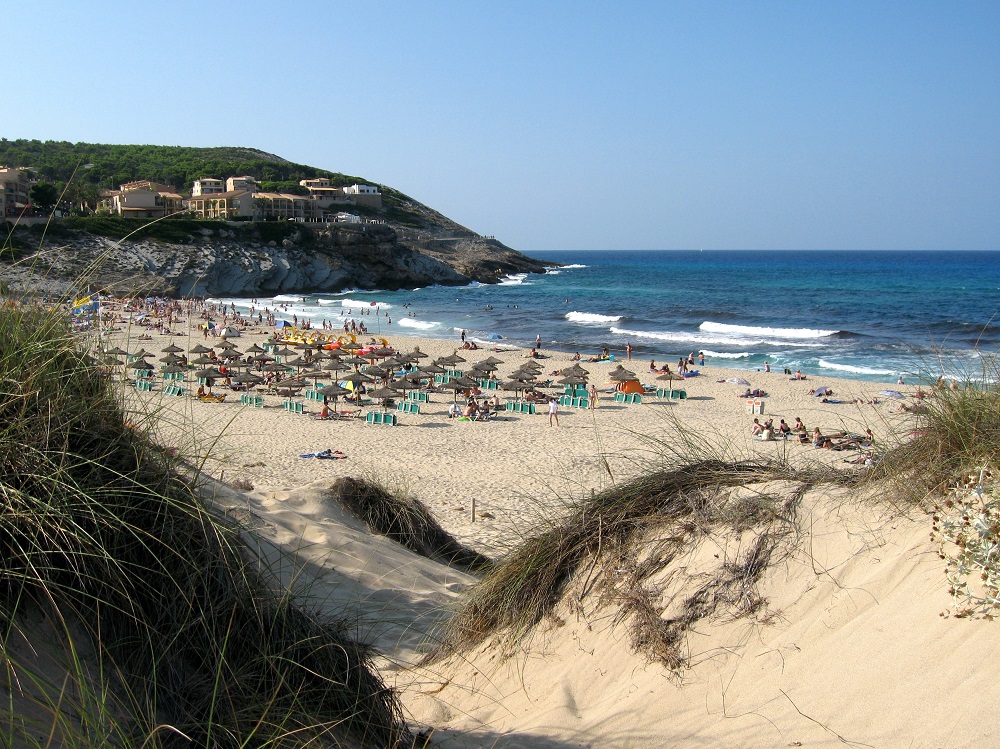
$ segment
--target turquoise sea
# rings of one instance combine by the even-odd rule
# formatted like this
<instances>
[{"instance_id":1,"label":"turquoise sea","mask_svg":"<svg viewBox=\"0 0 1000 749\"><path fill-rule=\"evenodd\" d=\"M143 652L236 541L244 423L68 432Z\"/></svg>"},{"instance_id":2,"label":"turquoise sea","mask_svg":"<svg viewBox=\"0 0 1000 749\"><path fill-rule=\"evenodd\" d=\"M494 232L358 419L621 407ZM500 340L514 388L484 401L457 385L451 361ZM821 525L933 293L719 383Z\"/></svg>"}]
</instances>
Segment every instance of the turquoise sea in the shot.
<instances>
[{"instance_id":1,"label":"turquoise sea","mask_svg":"<svg viewBox=\"0 0 1000 749\"><path fill-rule=\"evenodd\" d=\"M635 359L675 362L681 356L703 351L708 361L738 369L759 370L767 360L773 369L801 369L804 373L894 382L901 373L908 382L935 378L940 374L959 378L981 376L981 353L996 353L1000 344L1000 252L748 251L601 251L593 252L532 252L531 256L562 265L545 274L515 275L498 284L396 291L345 289L342 293L258 298L257 306L279 307L278 317L331 321L338 329L348 317L364 322L372 334L457 338L462 330L479 343L530 346L540 336L543 348L591 355L606 346L619 354L630 341ZM245 311L252 299L220 299Z\"/></svg>"}]
</instances>

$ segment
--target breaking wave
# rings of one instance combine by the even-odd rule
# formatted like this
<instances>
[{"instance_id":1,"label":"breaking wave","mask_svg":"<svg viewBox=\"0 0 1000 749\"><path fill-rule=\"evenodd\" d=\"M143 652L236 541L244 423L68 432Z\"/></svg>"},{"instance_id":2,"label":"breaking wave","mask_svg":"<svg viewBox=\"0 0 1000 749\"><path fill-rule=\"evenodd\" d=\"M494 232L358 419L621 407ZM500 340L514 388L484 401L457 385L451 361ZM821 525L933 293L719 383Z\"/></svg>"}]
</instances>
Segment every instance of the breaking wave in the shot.
<instances>
[{"instance_id":1,"label":"breaking wave","mask_svg":"<svg viewBox=\"0 0 1000 749\"><path fill-rule=\"evenodd\" d=\"M600 324L604 323L617 322L622 319L622 315L613 316L573 311L566 313L565 317L568 321L573 322L587 324Z\"/></svg>"},{"instance_id":2,"label":"breaking wave","mask_svg":"<svg viewBox=\"0 0 1000 749\"><path fill-rule=\"evenodd\" d=\"M707 333L715 333L740 336L757 336L769 338L802 339L821 338L841 334L839 330L822 330L803 328L780 328L733 325L706 321L700 324L699 329Z\"/></svg>"}]
</instances>

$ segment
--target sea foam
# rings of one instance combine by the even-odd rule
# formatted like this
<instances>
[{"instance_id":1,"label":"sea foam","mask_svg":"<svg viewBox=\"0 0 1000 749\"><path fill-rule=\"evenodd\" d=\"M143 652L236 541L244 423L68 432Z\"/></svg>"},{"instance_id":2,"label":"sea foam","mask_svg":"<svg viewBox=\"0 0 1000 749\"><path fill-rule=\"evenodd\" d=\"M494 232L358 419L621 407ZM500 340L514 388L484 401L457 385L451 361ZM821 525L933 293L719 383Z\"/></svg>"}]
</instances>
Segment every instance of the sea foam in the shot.
<instances>
[{"instance_id":1,"label":"sea foam","mask_svg":"<svg viewBox=\"0 0 1000 749\"><path fill-rule=\"evenodd\" d=\"M865 375L894 375L898 373L891 370L880 369L836 363L820 359L817 362L818 366L822 368Z\"/></svg>"},{"instance_id":2,"label":"sea foam","mask_svg":"<svg viewBox=\"0 0 1000 749\"><path fill-rule=\"evenodd\" d=\"M617 322L622 319L622 315L613 316L582 312L574 311L566 313L565 317L568 321L573 322L587 324L600 324L604 323Z\"/></svg>"},{"instance_id":3,"label":"sea foam","mask_svg":"<svg viewBox=\"0 0 1000 749\"><path fill-rule=\"evenodd\" d=\"M395 322L401 327L411 328L421 330L428 330L441 326L440 322L418 320L412 318L404 317Z\"/></svg>"},{"instance_id":4,"label":"sea foam","mask_svg":"<svg viewBox=\"0 0 1000 749\"><path fill-rule=\"evenodd\" d=\"M356 307L360 308L377 307L380 309L391 309L393 305L381 302L373 301L363 301L349 298L340 299L340 304L345 307Z\"/></svg>"},{"instance_id":5,"label":"sea foam","mask_svg":"<svg viewBox=\"0 0 1000 749\"><path fill-rule=\"evenodd\" d=\"M732 353L711 351L706 349L703 352L706 357L713 358L732 359L747 358L753 355L749 352L744 352Z\"/></svg>"},{"instance_id":6,"label":"sea foam","mask_svg":"<svg viewBox=\"0 0 1000 749\"><path fill-rule=\"evenodd\" d=\"M748 336L759 336L771 338L805 339L826 337L837 334L838 330L822 330L803 328L780 328L734 325L704 321L698 328L704 332Z\"/></svg>"}]
</instances>

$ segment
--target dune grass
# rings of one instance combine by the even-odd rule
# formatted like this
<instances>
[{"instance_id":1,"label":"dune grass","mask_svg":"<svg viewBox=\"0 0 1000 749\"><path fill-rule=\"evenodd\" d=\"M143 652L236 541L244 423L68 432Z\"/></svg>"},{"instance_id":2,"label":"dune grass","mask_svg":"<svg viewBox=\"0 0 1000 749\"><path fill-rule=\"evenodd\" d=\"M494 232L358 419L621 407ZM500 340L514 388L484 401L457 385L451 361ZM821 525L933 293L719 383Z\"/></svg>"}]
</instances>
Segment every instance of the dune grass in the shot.
<instances>
[{"instance_id":1,"label":"dune grass","mask_svg":"<svg viewBox=\"0 0 1000 749\"><path fill-rule=\"evenodd\" d=\"M256 570L237 529L210 513L173 467L173 458L146 438L142 424L130 424L113 388L78 349L61 313L11 301L0 309L0 621L4 636L0 650L0 743L6 746L161 747L411 746L397 697L372 669L369 649L352 640L350 622L331 619L275 592ZM43 629L63 635L59 658L41 658L31 636Z\"/></svg>"},{"instance_id":2,"label":"dune grass","mask_svg":"<svg viewBox=\"0 0 1000 749\"><path fill-rule=\"evenodd\" d=\"M481 573L487 572L495 565L490 558L461 544L443 529L423 503L404 492L391 490L382 483L370 479L340 478L330 487L330 494L372 530L423 556L442 561L472 572Z\"/></svg>"},{"instance_id":3,"label":"dune grass","mask_svg":"<svg viewBox=\"0 0 1000 749\"><path fill-rule=\"evenodd\" d=\"M681 666L678 643L685 630L728 598L752 596L752 588L773 551L791 529L790 520L803 489L798 490L791 504L769 496L731 501L729 489L748 484L781 479L804 487L820 480L851 481L850 477L824 469L813 472L796 470L782 462L758 461L692 460L678 455L673 465L654 470L622 485L611 487L576 504L562 521L525 541L497 564L471 592L438 635L438 645L427 655L426 663L475 647L490 636L501 636L509 649L518 645L539 622L551 615L573 581L585 578L584 591L594 590L606 602L614 602L631 619L633 647L672 669ZM665 621L643 583L665 567L692 539L721 524L740 532L755 528L765 529L756 545L743 560L729 567L727 580L716 580L692 596L681 615ZM640 548L653 534L658 540L646 548ZM747 613L754 607L739 604Z\"/></svg>"}]
</instances>

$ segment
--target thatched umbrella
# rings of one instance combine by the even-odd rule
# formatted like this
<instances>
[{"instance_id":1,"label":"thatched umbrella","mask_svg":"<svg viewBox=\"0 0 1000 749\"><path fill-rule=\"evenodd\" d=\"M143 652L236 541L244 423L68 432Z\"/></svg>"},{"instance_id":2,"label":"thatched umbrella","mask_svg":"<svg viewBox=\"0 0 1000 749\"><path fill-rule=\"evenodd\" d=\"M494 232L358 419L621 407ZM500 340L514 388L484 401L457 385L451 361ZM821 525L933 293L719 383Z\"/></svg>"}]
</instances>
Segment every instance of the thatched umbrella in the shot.
<instances>
[{"instance_id":1,"label":"thatched umbrella","mask_svg":"<svg viewBox=\"0 0 1000 749\"><path fill-rule=\"evenodd\" d=\"M439 365L433 363L420 367L419 370L420 372L425 373L432 376L437 374L441 374L445 372L445 368Z\"/></svg>"},{"instance_id":2,"label":"thatched umbrella","mask_svg":"<svg viewBox=\"0 0 1000 749\"><path fill-rule=\"evenodd\" d=\"M384 411L387 411L389 407L388 403L389 399L396 397L400 393L395 388L384 386L377 389L369 394L372 398L379 401Z\"/></svg>"},{"instance_id":3,"label":"thatched umbrella","mask_svg":"<svg viewBox=\"0 0 1000 749\"><path fill-rule=\"evenodd\" d=\"M233 378L233 382L244 385L245 385L248 391L254 386L263 382L263 379L251 373L241 373Z\"/></svg>"},{"instance_id":4,"label":"thatched umbrella","mask_svg":"<svg viewBox=\"0 0 1000 749\"><path fill-rule=\"evenodd\" d=\"M225 376L217 369L213 367L209 367L195 372L196 377L205 380L208 387L209 394L211 394L214 380Z\"/></svg>"},{"instance_id":5,"label":"thatched umbrella","mask_svg":"<svg viewBox=\"0 0 1000 749\"><path fill-rule=\"evenodd\" d=\"M340 379L344 381L352 383L356 385L360 383L370 382L374 382L374 378L360 372L353 372Z\"/></svg>"},{"instance_id":6,"label":"thatched umbrella","mask_svg":"<svg viewBox=\"0 0 1000 749\"><path fill-rule=\"evenodd\" d=\"M568 376L558 381L559 384L566 385L572 385L574 386L583 384L587 384L586 378L578 376Z\"/></svg>"},{"instance_id":7,"label":"thatched umbrella","mask_svg":"<svg viewBox=\"0 0 1000 749\"><path fill-rule=\"evenodd\" d=\"M623 381L636 379L636 373L620 367L620 368L612 371L608 376L609 379L616 381Z\"/></svg>"},{"instance_id":8,"label":"thatched umbrella","mask_svg":"<svg viewBox=\"0 0 1000 749\"><path fill-rule=\"evenodd\" d=\"M195 346L190 349L190 353L199 354L204 354L208 353L213 350L200 344L196 344Z\"/></svg>"},{"instance_id":9,"label":"thatched umbrella","mask_svg":"<svg viewBox=\"0 0 1000 749\"><path fill-rule=\"evenodd\" d=\"M113 356L129 356L128 352L124 350L119 347L115 347L103 353Z\"/></svg>"},{"instance_id":10,"label":"thatched umbrella","mask_svg":"<svg viewBox=\"0 0 1000 749\"><path fill-rule=\"evenodd\" d=\"M258 354L263 353L265 350L256 343L255 342L252 346L247 349L247 353Z\"/></svg>"},{"instance_id":11,"label":"thatched umbrella","mask_svg":"<svg viewBox=\"0 0 1000 749\"><path fill-rule=\"evenodd\" d=\"M335 383L332 384L318 390L318 392L324 397L324 404L327 404L327 399L332 397L335 404L341 395L342 396L350 393L351 391Z\"/></svg>"},{"instance_id":12,"label":"thatched umbrella","mask_svg":"<svg viewBox=\"0 0 1000 749\"><path fill-rule=\"evenodd\" d=\"M185 350L181 347L177 346L172 343L160 351L163 353L170 354L174 354L179 353Z\"/></svg>"},{"instance_id":13,"label":"thatched umbrella","mask_svg":"<svg viewBox=\"0 0 1000 749\"><path fill-rule=\"evenodd\" d=\"M453 400L457 403L457 395L460 390L468 389L469 386L464 384L460 383L459 378L456 378L440 385L440 387L454 390L454 396Z\"/></svg>"},{"instance_id":14,"label":"thatched umbrella","mask_svg":"<svg viewBox=\"0 0 1000 749\"><path fill-rule=\"evenodd\" d=\"M420 350L419 346L416 346L407 356L417 360L422 359L428 358L430 356Z\"/></svg>"},{"instance_id":15,"label":"thatched umbrella","mask_svg":"<svg viewBox=\"0 0 1000 749\"><path fill-rule=\"evenodd\" d=\"M590 372L577 363L575 363L569 367L563 369L562 372L564 376L570 376L589 377Z\"/></svg>"},{"instance_id":16,"label":"thatched umbrella","mask_svg":"<svg viewBox=\"0 0 1000 749\"><path fill-rule=\"evenodd\" d=\"M168 353L166 356L160 357L160 361L164 362L167 365L172 365L182 360L182 357L177 356L175 353Z\"/></svg>"},{"instance_id":17,"label":"thatched umbrella","mask_svg":"<svg viewBox=\"0 0 1000 749\"><path fill-rule=\"evenodd\" d=\"M190 361L190 363L201 366L214 365L217 361L217 359L208 356L202 355Z\"/></svg>"}]
</instances>

